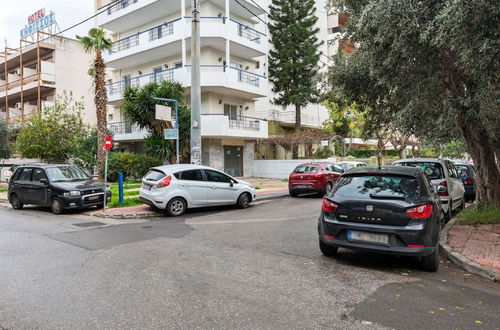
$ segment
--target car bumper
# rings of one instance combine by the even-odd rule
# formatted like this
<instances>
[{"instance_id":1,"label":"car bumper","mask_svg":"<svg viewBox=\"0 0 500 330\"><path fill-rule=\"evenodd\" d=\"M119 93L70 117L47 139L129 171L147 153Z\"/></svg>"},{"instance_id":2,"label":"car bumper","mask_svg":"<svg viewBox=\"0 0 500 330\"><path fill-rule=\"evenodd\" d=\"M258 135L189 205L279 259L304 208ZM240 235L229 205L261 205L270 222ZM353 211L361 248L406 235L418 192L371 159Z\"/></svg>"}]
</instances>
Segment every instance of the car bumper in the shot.
<instances>
[{"instance_id":1,"label":"car bumper","mask_svg":"<svg viewBox=\"0 0 500 330\"><path fill-rule=\"evenodd\" d=\"M102 206L103 203L104 193L93 195L94 196L100 197L96 199L91 199L91 196L75 197L59 197L62 202L63 209L81 209L89 207L98 206ZM112 198L111 192L107 191L106 202L107 203L111 202L111 196Z\"/></svg>"},{"instance_id":2,"label":"car bumper","mask_svg":"<svg viewBox=\"0 0 500 330\"><path fill-rule=\"evenodd\" d=\"M299 194L316 193L320 193L324 192L324 187L317 187L310 185L300 185L302 186L289 187L289 191L293 193Z\"/></svg>"},{"instance_id":3,"label":"car bumper","mask_svg":"<svg viewBox=\"0 0 500 330\"><path fill-rule=\"evenodd\" d=\"M392 226L374 225L358 223L333 221L325 221L322 215L319 219L318 231L320 240L326 244L332 246L380 253L384 254L408 256L415 256L415 257L428 255L435 251L436 243L432 239L431 235L427 233L426 226L422 223L414 223L407 226ZM350 230L371 233L388 235L388 245L372 243L352 241L347 238L347 232ZM419 247L411 247L411 245L417 246Z\"/></svg>"},{"instance_id":4,"label":"car bumper","mask_svg":"<svg viewBox=\"0 0 500 330\"><path fill-rule=\"evenodd\" d=\"M142 188L141 188L139 193L139 197L141 202L148 205L162 210L166 208L166 206L168 199L164 198L166 197L164 193L158 192L156 194Z\"/></svg>"}]
</instances>

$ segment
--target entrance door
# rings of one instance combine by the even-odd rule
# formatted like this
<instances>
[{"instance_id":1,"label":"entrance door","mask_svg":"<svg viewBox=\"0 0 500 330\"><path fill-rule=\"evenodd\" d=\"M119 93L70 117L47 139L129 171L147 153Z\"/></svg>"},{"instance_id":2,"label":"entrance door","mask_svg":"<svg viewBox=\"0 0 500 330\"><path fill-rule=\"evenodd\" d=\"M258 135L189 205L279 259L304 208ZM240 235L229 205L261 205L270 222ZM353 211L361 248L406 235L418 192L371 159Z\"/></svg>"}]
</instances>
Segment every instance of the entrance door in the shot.
<instances>
[{"instance_id":1,"label":"entrance door","mask_svg":"<svg viewBox=\"0 0 500 330\"><path fill-rule=\"evenodd\" d=\"M225 172L234 177L239 177L243 176L243 147L237 146L224 146L224 160Z\"/></svg>"}]
</instances>

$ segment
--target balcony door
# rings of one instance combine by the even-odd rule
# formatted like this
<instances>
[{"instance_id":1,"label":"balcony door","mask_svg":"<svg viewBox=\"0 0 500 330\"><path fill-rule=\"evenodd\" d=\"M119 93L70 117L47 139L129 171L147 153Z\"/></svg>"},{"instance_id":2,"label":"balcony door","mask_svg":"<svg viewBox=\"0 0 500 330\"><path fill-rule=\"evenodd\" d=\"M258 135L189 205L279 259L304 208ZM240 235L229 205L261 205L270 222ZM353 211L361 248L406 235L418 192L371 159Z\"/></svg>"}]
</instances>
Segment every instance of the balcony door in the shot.
<instances>
[{"instance_id":1,"label":"balcony door","mask_svg":"<svg viewBox=\"0 0 500 330\"><path fill-rule=\"evenodd\" d=\"M224 104L224 115L228 116L230 120L239 120L240 117L242 113L241 109L239 109L237 105L229 104Z\"/></svg>"},{"instance_id":2,"label":"balcony door","mask_svg":"<svg viewBox=\"0 0 500 330\"><path fill-rule=\"evenodd\" d=\"M128 87L131 86L131 74L126 74L122 76L123 86L123 90L125 90L127 86Z\"/></svg>"}]
</instances>

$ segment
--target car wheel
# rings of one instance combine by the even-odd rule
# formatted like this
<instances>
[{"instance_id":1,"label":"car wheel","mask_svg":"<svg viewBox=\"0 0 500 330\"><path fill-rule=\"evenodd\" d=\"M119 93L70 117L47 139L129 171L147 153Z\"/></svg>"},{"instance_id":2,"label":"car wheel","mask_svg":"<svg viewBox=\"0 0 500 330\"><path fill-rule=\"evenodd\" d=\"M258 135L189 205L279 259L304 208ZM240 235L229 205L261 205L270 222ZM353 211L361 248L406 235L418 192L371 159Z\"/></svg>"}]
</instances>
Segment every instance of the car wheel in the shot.
<instances>
[{"instance_id":1,"label":"car wheel","mask_svg":"<svg viewBox=\"0 0 500 330\"><path fill-rule=\"evenodd\" d=\"M289 193L291 197L297 197L298 195L298 193L296 192L292 192L294 191L289 190Z\"/></svg>"},{"instance_id":2,"label":"car wheel","mask_svg":"<svg viewBox=\"0 0 500 330\"><path fill-rule=\"evenodd\" d=\"M437 245L434 250L430 255L424 256L422 257L421 262L421 268L424 270L431 272L436 272L439 268L440 260L439 249L439 245Z\"/></svg>"},{"instance_id":3,"label":"car wheel","mask_svg":"<svg viewBox=\"0 0 500 330\"><path fill-rule=\"evenodd\" d=\"M249 205L251 201L251 198L249 194L247 193L242 193L239 197L236 204L238 208L243 209L247 208Z\"/></svg>"},{"instance_id":4,"label":"car wheel","mask_svg":"<svg viewBox=\"0 0 500 330\"><path fill-rule=\"evenodd\" d=\"M12 194L14 195L11 195L10 202L13 209L17 210L22 209L24 205L21 203L17 195L16 194Z\"/></svg>"},{"instance_id":5,"label":"car wheel","mask_svg":"<svg viewBox=\"0 0 500 330\"><path fill-rule=\"evenodd\" d=\"M179 216L185 213L187 204L186 204L185 200L179 197L178 197L171 199L168 203L166 209L168 215L173 216Z\"/></svg>"},{"instance_id":6,"label":"car wheel","mask_svg":"<svg viewBox=\"0 0 500 330\"><path fill-rule=\"evenodd\" d=\"M61 202L59 198L54 198L51 203L51 209L52 213L57 214L61 214L62 212L63 211Z\"/></svg>"},{"instance_id":7,"label":"car wheel","mask_svg":"<svg viewBox=\"0 0 500 330\"><path fill-rule=\"evenodd\" d=\"M320 239L319 242L319 247L322 254L328 257L334 257L338 252L338 247L335 247L328 245L322 241Z\"/></svg>"},{"instance_id":8,"label":"car wheel","mask_svg":"<svg viewBox=\"0 0 500 330\"><path fill-rule=\"evenodd\" d=\"M325 187L324 193L325 195L329 195L332 190L333 186L334 185L330 182L327 182L326 186Z\"/></svg>"}]
</instances>

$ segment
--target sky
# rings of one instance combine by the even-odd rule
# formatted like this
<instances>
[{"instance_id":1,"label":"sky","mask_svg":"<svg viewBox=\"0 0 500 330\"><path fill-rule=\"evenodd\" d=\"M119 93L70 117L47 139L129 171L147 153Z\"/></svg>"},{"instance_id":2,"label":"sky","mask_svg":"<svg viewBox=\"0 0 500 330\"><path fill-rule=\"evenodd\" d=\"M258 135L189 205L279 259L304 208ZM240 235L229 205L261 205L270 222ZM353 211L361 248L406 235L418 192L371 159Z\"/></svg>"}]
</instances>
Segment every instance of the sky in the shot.
<instances>
[{"instance_id":1,"label":"sky","mask_svg":"<svg viewBox=\"0 0 500 330\"><path fill-rule=\"evenodd\" d=\"M20 30L28 24L28 16L45 7L46 14L51 11L55 12L55 17L60 29L62 30L91 16L94 14L94 0L0 0L0 49L5 48L5 39L7 39L7 43L11 48L19 47ZM92 19L87 22L65 33L64 36L74 38L76 34L81 35L85 35L92 26L93 28L94 20Z\"/></svg>"}]
</instances>

